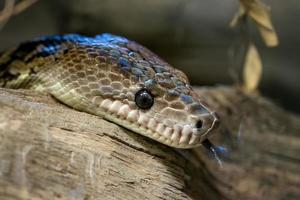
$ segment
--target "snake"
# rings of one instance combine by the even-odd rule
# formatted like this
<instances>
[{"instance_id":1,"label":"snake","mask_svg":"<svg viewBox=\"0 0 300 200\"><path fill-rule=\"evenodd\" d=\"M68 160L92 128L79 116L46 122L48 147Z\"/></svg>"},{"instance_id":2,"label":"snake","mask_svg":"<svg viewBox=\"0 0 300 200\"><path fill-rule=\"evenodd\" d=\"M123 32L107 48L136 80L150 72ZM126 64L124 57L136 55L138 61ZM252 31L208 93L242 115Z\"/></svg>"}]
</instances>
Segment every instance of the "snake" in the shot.
<instances>
[{"instance_id":1,"label":"snake","mask_svg":"<svg viewBox=\"0 0 300 200\"><path fill-rule=\"evenodd\" d=\"M43 36L21 43L16 47L3 52L0 57L0 87L16 89L29 89L48 93L60 102L74 109L99 116L118 125L171 147L183 149L193 148L203 145L209 148L213 146L208 138L217 128L220 121L218 116L193 89L187 76L181 71L173 67L150 50L136 42L120 36L105 33L91 37L75 34Z\"/></svg>"}]
</instances>

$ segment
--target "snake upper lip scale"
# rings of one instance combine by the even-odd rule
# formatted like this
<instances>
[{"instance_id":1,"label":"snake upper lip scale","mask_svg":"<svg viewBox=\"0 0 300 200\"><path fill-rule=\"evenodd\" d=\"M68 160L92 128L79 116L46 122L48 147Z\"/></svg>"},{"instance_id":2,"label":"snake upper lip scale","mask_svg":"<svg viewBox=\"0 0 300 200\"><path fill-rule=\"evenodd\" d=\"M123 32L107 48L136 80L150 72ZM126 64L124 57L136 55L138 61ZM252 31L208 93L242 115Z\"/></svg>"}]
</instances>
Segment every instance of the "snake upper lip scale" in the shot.
<instances>
[{"instance_id":1,"label":"snake upper lip scale","mask_svg":"<svg viewBox=\"0 0 300 200\"><path fill-rule=\"evenodd\" d=\"M0 58L0 86L10 88L25 88L48 92L63 103L78 110L101 116L110 121L162 143L177 148L191 148L199 146L218 126L219 120L215 112L210 109L193 90L189 83L187 76L182 72L174 68L146 48L135 42L122 37L109 34L102 34L92 38L74 34L45 36L21 44L16 48L3 53Z\"/></svg>"}]
</instances>

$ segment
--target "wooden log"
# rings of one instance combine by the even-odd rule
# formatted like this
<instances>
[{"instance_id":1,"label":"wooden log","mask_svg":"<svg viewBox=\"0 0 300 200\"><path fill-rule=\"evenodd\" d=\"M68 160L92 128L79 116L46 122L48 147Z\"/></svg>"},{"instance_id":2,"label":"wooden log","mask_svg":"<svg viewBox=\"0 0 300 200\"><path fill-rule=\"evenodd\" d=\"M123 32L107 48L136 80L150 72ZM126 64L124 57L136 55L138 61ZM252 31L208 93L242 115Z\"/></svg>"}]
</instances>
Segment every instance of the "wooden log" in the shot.
<instances>
[{"instance_id":1,"label":"wooden log","mask_svg":"<svg viewBox=\"0 0 300 200\"><path fill-rule=\"evenodd\" d=\"M203 158L207 167L213 174L216 179L214 183L228 198L230 193L232 199L300 199L300 121L299 117L291 113L285 111L267 99L257 94L247 94L236 88L217 87L219 88L202 89L199 91L203 97L205 97L210 106L214 106L221 116L222 123L221 130L214 136L213 141L228 148L228 158L224 160L222 168L218 167L211 159Z\"/></svg>"},{"instance_id":2,"label":"wooden log","mask_svg":"<svg viewBox=\"0 0 300 200\"><path fill-rule=\"evenodd\" d=\"M206 97L206 101L220 112L223 123L221 130L211 139L216 143L226 145L230 150L229 157L223 161L222 168L209 155L202 147L194 150L176 150L129 131L115 124L92 115L74 110L59 103L50 96L32 91L0 89L0 199L137 199L263 199L290 199L299 197L299 141L300 119L282 110L258 95L247 95L234 88L219 87L208 89L200 89L200 94ZM238 146L234 137L240 126L240 136L242 145Z\"/></svg>"}]
</instances>

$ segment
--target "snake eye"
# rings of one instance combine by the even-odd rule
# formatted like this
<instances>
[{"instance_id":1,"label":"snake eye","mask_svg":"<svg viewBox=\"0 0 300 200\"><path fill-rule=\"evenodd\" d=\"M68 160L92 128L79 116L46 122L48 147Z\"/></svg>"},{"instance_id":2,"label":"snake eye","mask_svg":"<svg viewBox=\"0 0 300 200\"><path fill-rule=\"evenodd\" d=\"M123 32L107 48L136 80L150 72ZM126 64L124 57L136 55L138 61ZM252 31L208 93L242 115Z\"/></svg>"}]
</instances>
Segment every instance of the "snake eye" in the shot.
<instances>
[{"instance_id":1,"label":"snake eye","mask_svg":"<svg viewBox=\"0 0 300 200\"><path fill-rule=\"evenodd\" d=\"M153 106L154 100L154 99L150 92L145 89L142 89L138 91L135 95L135 102L138 107L142 109L149 109Z\"/></svg>"}]
</instances>

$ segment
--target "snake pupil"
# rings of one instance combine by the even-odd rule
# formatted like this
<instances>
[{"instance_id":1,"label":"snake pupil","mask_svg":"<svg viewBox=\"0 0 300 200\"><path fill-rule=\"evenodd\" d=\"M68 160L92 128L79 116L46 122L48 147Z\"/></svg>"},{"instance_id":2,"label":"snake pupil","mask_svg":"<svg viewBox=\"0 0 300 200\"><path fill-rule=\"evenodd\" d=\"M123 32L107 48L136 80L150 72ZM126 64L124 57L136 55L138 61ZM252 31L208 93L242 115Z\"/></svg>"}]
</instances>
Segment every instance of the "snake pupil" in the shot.
<instances>
[{"instance_id":1,"label":"snake pupil","mask_svg":"<svg viewBox=\"0 0 300 200\"><path fill-rule=\"evenodd\" d=\"M202 120L198 120L200 121L197 121L196 126L197 129L201 129L203 125L203 121Z\"/></svg>"},{"instance_id":2,"label":"snake pupil","mask_svg":"<svg viewBox=\"0 0 300 200\"><path fill-rule=\"evenodd\" d=\"M138 91L135 96L135 102L138 107L142 109L149 109L153 106L154 100L153 96L150 93L150 92L145 89L142 89Z\"/></svg>"}]
</instances>

